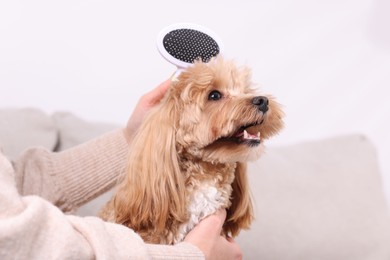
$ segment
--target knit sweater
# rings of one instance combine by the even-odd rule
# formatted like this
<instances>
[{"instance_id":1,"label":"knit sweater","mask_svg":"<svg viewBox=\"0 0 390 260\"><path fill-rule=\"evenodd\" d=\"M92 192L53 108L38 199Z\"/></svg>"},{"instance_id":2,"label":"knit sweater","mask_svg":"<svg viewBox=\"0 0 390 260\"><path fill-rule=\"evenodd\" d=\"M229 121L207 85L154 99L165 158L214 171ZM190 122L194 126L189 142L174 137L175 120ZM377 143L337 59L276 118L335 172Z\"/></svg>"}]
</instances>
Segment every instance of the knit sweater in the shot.
<instances>
[{"instance_id":1,"label":"knit sweater","mask_svg":"<svg viewBox=\"0 0 390 260\"><path fill-rule=\"evenodd\" d=\"M117 177L124 168L128 146L121 130L117 130L86 143L62 152L56 153L40 148L29 149L23 153L19 159L11 162L0 152L0 259L203 259L204 257L200 250L194 246L185 242L172 246L145 244L139 236L130 229L121 225L105 222L96 217L80 217L67 214L81 205L101 194L113 186Z\"/></svg>"}]
</instances>

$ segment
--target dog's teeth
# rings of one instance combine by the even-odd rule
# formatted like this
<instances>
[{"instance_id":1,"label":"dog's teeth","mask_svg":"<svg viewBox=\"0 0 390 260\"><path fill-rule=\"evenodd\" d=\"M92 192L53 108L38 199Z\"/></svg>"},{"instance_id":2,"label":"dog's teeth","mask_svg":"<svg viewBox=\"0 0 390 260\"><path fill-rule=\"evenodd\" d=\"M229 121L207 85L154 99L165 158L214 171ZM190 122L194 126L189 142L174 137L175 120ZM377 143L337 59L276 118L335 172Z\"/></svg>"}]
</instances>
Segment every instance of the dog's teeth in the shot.
<instances>
[{"instance_id":1,"label":"dog's teeth","mask_svg":"<svg viewBox=\"0 0 390 260\"><path fill-rule=\"evenodd\" d=\"M258 131L257 136L260 140L260 132L259 133Z\"/></svg>"},{"instance_id":2,"label":"dog's teeth","mask_svg":"<svg viewBox=\"0 0 390 260\"><path fill-rule=\"evenodd\" d=\"M244 131L244 138L247 139L248 139L248 133L245 129Z\"/></svg>"}]
</instances>

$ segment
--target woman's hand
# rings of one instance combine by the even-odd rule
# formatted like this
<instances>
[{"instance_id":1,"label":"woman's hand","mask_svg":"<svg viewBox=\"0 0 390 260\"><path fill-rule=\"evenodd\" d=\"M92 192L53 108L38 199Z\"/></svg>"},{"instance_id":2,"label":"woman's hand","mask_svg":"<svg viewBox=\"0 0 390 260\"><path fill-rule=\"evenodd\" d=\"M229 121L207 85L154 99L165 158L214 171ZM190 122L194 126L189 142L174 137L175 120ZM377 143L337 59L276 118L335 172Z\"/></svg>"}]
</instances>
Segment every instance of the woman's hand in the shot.
<instances>
[{"instance_id":1,"label":"woman's hand","mask_svg":"<svg viewBox=\"0 0 390 260\"><path fill-rule=\"evenodd\" d=\"M238 245L232 238L226 237L221 235L223 225L226 218L226 210L219 210L213 215L211 215L202 220L194 229L189 232L185 239L185 241L192 244L196 246L204 253L206 260L211 259L219 259L223 260L234 259L242 259L242 254L241 250Z\"/></svg>"},{"instance_id":2,"label":"woman's hand","mask_svg":"<svg viewBox=\"0 0 390 260\"><path fill-rule=\"evenodd\" d=\"M169 79L162 83L154 89L147 93L142 96L139 100L132 114L127 123L124 133L126 139L128 143L130 143L133 135L137 130L140 126L147 112L153 107L160 102L160 101L164 96L168 89L171 83L171 79Z\"/></svg>"}]
</instances>

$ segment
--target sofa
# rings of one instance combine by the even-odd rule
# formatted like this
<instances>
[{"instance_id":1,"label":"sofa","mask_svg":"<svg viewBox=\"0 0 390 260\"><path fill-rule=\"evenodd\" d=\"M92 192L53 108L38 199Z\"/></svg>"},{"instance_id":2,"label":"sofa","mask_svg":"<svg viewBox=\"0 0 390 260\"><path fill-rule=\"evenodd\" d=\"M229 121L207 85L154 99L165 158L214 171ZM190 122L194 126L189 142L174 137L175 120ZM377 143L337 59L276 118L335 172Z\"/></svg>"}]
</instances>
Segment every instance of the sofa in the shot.
<instances>
[{"instance_id":1,"label":"sofa","mask_svg":"<svg viewBox=\"0 0 390 260\"><path fill-rule=\"evenodd\" d=\"M284 146L269 146L262 157L257 161L249 164L249 178L255 209L255 220L250 230L244 231L236 238L244 254L244 259L281 260L380 260L390 259L390 220L388 206L383 192L375 146L362 134L351 134L303 142ZM60 151L84 142L120 126L114 124L88 121L68 112L59 112L48 114L38 109L30 108L2 108L0 112L0 146L8 157L15 158L28 147L41 146L54 151ZM103 203L112 195L108 192L86 204L74 213L83 216L95 215Z\"/></svg>"}]
</instances>

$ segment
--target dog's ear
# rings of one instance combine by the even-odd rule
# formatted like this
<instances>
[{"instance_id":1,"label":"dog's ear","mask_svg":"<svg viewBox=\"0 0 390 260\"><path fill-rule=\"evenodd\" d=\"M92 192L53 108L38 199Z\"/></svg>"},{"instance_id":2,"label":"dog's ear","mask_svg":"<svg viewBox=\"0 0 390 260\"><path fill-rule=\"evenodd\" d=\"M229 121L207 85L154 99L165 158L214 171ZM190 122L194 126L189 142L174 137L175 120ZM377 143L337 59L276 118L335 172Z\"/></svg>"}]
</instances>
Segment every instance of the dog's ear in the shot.
<instances>
[{"instance_id":1,"label":"dog's ear","mask_svg":"<svg viewBox=\"0 0 390 260\"><path fill-rule=\"evenodd\" d=\"M175 122L177 114L177 107L171 102L166 101L153 110L146 118L131 144L127 169L123 180L119 185L113 200L115 211L115 222L123 224L131 228L140 234L146 236L153 233L153 237L162 237L167 235L165 230L171 225L173 220L178 221L183 221L186 213L185 206L185 194L184 181L181 175L176 151L175 130Z\"/></svg>"},{"instance_id":2,"label":"dog's ear","mask_svg":"<svg viewBox=\"0 0 390 260\"><path fill-rule=\"evenodd\" d=\"M234 182L232 184L233 191L231 197L231 205L227 212L227 218L226 222L224 226L224 230L226 234L230 234L234 237L238 235L241 229L248 229L250 225L254 218L253 215L253 207L249 188L249 184L247 176L247 167L246 163L237 163Z\"/></svg>"}]
</instances>

